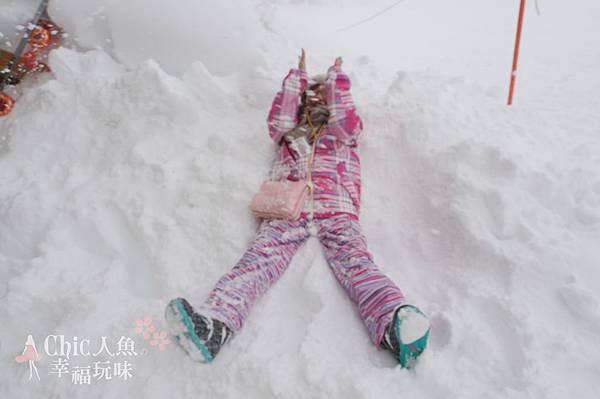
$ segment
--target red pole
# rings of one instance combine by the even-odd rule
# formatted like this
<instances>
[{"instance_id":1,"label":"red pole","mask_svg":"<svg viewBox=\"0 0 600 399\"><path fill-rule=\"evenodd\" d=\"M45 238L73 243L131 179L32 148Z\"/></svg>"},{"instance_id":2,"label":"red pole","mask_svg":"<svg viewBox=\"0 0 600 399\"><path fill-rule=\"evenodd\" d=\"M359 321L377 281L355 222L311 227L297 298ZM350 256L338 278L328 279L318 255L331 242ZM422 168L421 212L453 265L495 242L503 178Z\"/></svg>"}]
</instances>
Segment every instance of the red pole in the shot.
<instances>
[{"instance_id":1,"label":"red pole","mask_svg":"<svg viewBox=\"0 0 600 399\"><path fill-rule=\"evenodd\" d=\"M508 101L507 105L511 105L512 103L514 88L516 78L516 74L518 58L522 28L522 24L524 12L525 4L525 0L520 0L520 6L518 22L513 60L509 92Z\"/></svg>"}]
</instances>

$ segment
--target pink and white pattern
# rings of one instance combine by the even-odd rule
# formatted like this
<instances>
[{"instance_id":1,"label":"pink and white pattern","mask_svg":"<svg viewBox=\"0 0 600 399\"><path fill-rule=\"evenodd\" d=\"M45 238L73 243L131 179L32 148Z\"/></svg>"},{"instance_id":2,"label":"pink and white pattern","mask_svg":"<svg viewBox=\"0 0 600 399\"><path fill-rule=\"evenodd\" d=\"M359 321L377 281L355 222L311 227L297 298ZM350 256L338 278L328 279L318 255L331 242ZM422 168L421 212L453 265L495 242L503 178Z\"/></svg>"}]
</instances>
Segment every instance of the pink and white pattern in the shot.
<instances>
[{"instance_id":1,"label":"pink and white pattern","mask_svg":"<svg viewBox=\"0 0 600 399\"><path fill-rule=\"evenodd\" d=\"M310 235L308 228L308 219L304 216L295 222L278 219L262 221L255 239L234 268L221 277L205 302L199 309L198 313L223 321L233 332L241 329L253 305L286 270L293 256ZM327 218L316 219L319 239L323 247L330 267L339 282L351 298L358 306L359 313L366 326L373 344L379 347L385 328L391 321L394 310L403 303L404 297L399 288L379 270L367 248L367 244L358 221L349 214L340 214Z\"/></svg>"},{"instance_id":2,"label":"pink and white pattern","mask_svg":"<svg viewBox=\"0 0 600 399\"><path fill-rule=\"evenodd\" d=\"M312 175L314 183L315 217L317 218L346 213L358 218L360 207L361 184L360 161L356 153L357 139L364 127L357 113L350 91L351 83L349 78L339 67L330 66L325 84L330 118L316 145ZM287 179L295 181L306 178L308 157L294 153L282 139L284 133L295 127L299 120L297 113L301 94L307 88L308 80L306 72L293 67L284 79L281 90L276 95L267 119L270 137L279 145L278 154L271 168L270 179L278 181ZM305 203L304 213L309 213L310 200Z\"/></svg>"},{"instance_id":3,"label":"pink and white pattern","mask_svg":"<svg viewBox=\"0 0 600 399\"><path fill-rule=\"evenodd\" d=\"M374 344L379 347L386 327L391 321L395 310L403 303L404 297L399 288L379 270L370 254L358 220L361 191L360 161L356 151L357 139L363 128L350 94L350 79L339 67L333 66L329 68L325 84L330 118L316 144L312 173L314 185L315 219L318 237L324 249L329 266L340 283L354 302ZM256 237L235 267L221 278L198 311L204 315L222 321L234 332L241 329L253 305L286 270L293 256L310 235L308 218L311 201L307 201L299 220L291 221L276 219L262 221ZM268 116L269 135L279 145L279 152L270 172L271 180L281 181L285 179L295 181L307 178L307 157L293 152L282 139L283 135L298 124L297 111L301 94L306 89L308 78L303 70L292 68L283 81L282 90L277 93Z\"/></svg>"}]
</instances>

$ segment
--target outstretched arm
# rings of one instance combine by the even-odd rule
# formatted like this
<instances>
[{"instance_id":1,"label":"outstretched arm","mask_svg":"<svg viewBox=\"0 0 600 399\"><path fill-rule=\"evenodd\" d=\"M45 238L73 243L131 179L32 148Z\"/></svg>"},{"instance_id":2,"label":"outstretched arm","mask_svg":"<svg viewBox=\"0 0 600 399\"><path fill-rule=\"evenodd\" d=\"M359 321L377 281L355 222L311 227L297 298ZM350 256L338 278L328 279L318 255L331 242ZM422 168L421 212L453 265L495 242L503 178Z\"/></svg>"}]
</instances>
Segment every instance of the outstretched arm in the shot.
<instances>
[{"instance_id":1,"label":"outstretched arm","mask_svg":"<svg viewBox=\"0 0 600 399\"><path fill-rule=\"evenodd\" d=\"M326 81L327 105L330 112L330 117L328 123L329 129L333 134L346 143L350 143L358 138L363 128L363 124L361 119L358 115L350 92L351 84L349 77L341 70L342 59L338 57L334 65L329 68Z\"/></svg>"},{"instance_id":2,"label":"outstretched arm","mask_svg":"<svg viewBox=\"0 0 600 399\"><path fill-rule=\"evenodd\" d=\"M270 137L274 140L276 144L280 144L281 140L285 133L296 126L298 122L298 114L299 97L306 89L308 78L305 68L305 54L303 49L302 54L300 58L299 67L290 69L282 84L282 89L277 93L273 102L267 119Z\"/></svg>"}]
</instances>

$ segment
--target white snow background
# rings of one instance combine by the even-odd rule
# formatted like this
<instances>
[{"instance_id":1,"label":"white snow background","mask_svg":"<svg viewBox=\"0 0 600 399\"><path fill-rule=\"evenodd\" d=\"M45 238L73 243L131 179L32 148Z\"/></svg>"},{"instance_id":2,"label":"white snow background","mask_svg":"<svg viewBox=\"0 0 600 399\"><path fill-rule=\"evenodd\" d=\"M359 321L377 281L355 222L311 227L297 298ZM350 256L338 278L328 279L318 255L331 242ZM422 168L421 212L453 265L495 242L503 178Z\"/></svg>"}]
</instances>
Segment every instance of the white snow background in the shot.
<instances>
[{"instance_id":1,"label":"white snow background","mask_svg":"<svg viewBox=\"0 0 600 399\"><path fill-rule=\"evenodd\" d=\"M514 106L505 106L519 1L465 0L406 0L370 22L339 31L389 6L393 1L276 1L51 0L50 14L69 34L67 46L50 54L52 73L29 80L7 91L19 99L13 113L0 121L0 398L216 398L600 398L600 2L541 0L539 17L532 1L527 4ZM340 55L353 83L352 92L365 127L360 143L363 179L362 225L375 261L432 320L430 347L413 371L402 370L390 355L373 347L354 307L329 271L316 237L298 252L286 274L257 304L243 329L210 365L195 364L174 344L132 359L134 377L127 381L98 381L84 387L48 374L48 356L38 366L42 381L28 381L28 365L15 363L28 334L35 336L39 351L46 334L86 337L96 345L102 337L133 336L134 321L148 314L162 330L164 305L178 295L200 303L219 277L234 265L253 238L258 224L247 207L268 170L276 149L267 134L266 118L272 100L289 68L295 65L301 47L306 48L308 73L322 73ZM23 18L22 1L2 0L0 20L10 32L12 19ZM138 349L148 344L137 336Z\"/></svg>"}]
</instances>

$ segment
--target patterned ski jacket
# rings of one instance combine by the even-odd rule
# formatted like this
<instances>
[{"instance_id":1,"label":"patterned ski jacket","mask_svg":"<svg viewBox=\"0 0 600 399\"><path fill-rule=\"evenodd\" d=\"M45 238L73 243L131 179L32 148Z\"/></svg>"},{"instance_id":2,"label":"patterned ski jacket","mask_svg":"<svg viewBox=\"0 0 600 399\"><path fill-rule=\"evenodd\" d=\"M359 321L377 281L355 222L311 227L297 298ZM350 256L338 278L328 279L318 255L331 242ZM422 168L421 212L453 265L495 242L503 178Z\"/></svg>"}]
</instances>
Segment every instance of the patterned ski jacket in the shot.
<instances>
[{"instance_id":1,"label":"patterned ski jacket","mask_svg":"<svg viewBox=\"0 0 600 399\"><path fill-rule=\"evenodd\" d=\"M357 146L357 139L363 128L362 121L358 115L350 93L351 81L341 68L334 65L328 69L325 85L326 89L327 103L330 115L327 125L322 130L316 144L312 173L314 188L314 218L323 218L343 213L350 214L357 220L360 210L361 182L360 161L356 152ZM283 138L284 134L298 124L298 110L301 95L308 86L308 77L306 72L292 67L283 81L282 88L276 95L267 119L270 137L279 145L278 153L271 168L270 179L275 181L290 180L295 181L307 178L307 165L309 156L302 156L292 151ZM310 212L310 201L306 201L303 213Z\"/></svg>"}]
</instances>

